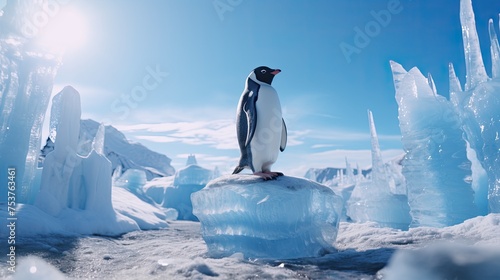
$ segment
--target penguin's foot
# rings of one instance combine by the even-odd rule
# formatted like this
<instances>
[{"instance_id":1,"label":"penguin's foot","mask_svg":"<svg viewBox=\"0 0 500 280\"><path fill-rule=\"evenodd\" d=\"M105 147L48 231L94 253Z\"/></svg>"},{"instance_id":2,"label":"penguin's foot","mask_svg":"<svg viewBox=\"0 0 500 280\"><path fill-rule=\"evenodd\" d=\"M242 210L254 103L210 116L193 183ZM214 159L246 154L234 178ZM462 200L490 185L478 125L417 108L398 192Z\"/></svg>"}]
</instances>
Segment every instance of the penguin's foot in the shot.
<instances>
[{"instance_id":1,"label":"penguin's foot","mask_svg":"<svg viewBox=\"0 0 500 280\"><path fill-rule=\"evenodd\" d=\"M255 172L252 174L260 177L267 181L268 180L273 180L280 176L284 176L284 174L280 172L274 172L269 171L265 172Z\"/></svg>"}]
</instances>

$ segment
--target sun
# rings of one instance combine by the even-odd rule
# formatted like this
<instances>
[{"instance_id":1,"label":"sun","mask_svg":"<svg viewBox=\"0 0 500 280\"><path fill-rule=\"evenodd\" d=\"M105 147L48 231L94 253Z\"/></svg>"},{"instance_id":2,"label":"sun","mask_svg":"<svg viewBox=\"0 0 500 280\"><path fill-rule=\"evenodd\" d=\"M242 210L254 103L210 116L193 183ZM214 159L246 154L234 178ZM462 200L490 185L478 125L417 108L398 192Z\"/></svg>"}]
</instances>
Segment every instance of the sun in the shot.
<instances>
[{"instance_id":1,"label":"sun","mask_svg":"<svg viewBox=\"0 0 500 280\"><path fill-rule=\"evenodd\" d=\"M60 54L65 53L68 51L73 51L83 46L87 39L88 31L87 22L81 13L74 9L68 7L64 7L55 15L49 19L46 25L40 28L37 41L44 48L51 52Z\"/></svg>"}]
</instances>

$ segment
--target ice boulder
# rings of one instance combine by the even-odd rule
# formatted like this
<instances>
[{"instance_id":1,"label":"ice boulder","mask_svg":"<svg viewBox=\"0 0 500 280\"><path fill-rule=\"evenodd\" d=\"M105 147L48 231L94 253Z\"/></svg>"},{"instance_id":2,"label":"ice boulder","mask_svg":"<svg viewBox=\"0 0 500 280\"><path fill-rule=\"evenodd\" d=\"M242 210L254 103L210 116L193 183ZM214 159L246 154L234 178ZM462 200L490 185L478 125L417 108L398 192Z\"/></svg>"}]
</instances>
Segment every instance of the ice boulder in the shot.
<instances>
[{"instance_id":1,"label":"ice boulder","mask_svg":"<svg viewBox=\"0 0 500 280\"><path fill-rule=\"evenodd\" d=\"M193 214L192 209L191 194L204 188L209 181L213 178L213 171L199 166L194 155L190 155L184 168L178 170L175 174L173 184L165 188L164 197L162 206L166 208L172 208L177 210L179 220L187 220L198 221L198 218Z\"/></svg>"},{"instance_id":2,"label":"ice boulder","mask_svg":"<svg viewBox=\"0 0 500 280\"><path fill-rule=\"evenodd\" d=\"M247 258L259 258L288 259L317 256L334 250L333 244L336 238L343 205L343 200L327 187L305 179L283 176L271 181L264 181L260 178L252 175L232 175L220 177L212 181L200 191L192 194L193 212L201 221L202 235L208 247L209 256L222 257L229 256L235 253L242 253Z\"/></svg>"},{"instance_id":3,"label":"ice boulder","mask_svg":"<svg viewBox=\"0 0 500 280\"><path fill-rule=\"evenodd\" d=\"M174 178L174 185L178 186L181 185L206 185L213 177L213 172L198 165L192 164L194 165L189 165L177 171Z\"/></svg>"}]
</instances>

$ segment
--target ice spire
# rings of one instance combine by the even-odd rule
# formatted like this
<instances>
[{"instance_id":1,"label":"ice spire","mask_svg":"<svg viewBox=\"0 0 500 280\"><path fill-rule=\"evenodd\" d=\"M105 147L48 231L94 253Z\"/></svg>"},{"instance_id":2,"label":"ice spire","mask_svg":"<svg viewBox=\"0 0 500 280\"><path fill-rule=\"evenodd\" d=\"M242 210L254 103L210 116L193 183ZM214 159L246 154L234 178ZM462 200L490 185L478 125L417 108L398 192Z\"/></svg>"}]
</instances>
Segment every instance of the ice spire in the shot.
<instances>
[{"instance_id":1,"label":"ice spire","mask_svg":"<svg viewBox=\"0 0 500 280\"><path fill-rule=\"evenodd\" d=\"M449 79L450 93L453 92L462 92L462 88L459 80L457 76L456 75L453 64L451 63L449 63Z\"/></svg>"},{"instance_id":2,"label":"ice spire","mask_svg":"<svg viewBox=\"0 0 500 280\"><path fill-rule=\"evenodd\" d=\"M186 166L193 165L197 165L197 161L195 155L191 154L190 156L189 154L186 164Z\"/></svg>"},{"instance_id":3,"label":"ice spire","mask_svg":"<svg viewBox=\"0 0 500 280\"><path fill-rule=\"evenodd\" d=\"M463 92L461 86L460 82L455 72L454 67L452 63L449 63L449 92L450 100L455 107L460 106L462 106L462 99L464 99L466 93Z\"/></svg>"},{"instance_id":4,"label":"ice spire","mask_svg":"<svg viewBox=\"0 0 500 280\"><path fill-rule=\"evenodd\" d=\"M354 178L354 173L350 163L349 162L347 158L348 157L345 157L346 167L346 179L347 183L353 183L355 181Z\"/></svg>"},{"instance_id":5,"label":"ice spire","mask_svg":"<svg viewBox=\"0 0 500 280\"><path fill-rule=\"evenodd\" d=\"M362 178L363 180L363 176L362 171L358 163L356 164L357 176L356 181L361 181Z\"/></svg>"},{"instance_id":6,"label":"ice spire","mask_svg":"<svg viewBox=\"0 0 500 280\"><path fill-rule=\"evenodd\" d=\"M372 112L368 110L368 116L371 135L372 153L372 181L358 181L355 186L349 199L346 203L346 213L354 222L364 222L371 221L383 226L391 227L406 230L409 225L411 220L408 203L406 196L398 196L391 193L389 179L386 171L386 167L382 159L373 117ZM358 166L358 172L361 172Z\"/></svg>"},{"instance_id":7,"label":"ice spire","mask_svg":"<svg viewBox=\"0 0 500 280\"><path fill-rule=\"evenodd\" d=\"M490 47L492 63L492 77L495 78L500 77L500 48L496 32L495 31L493 21L491 18L489 21L489 32L491 45ZM499 16L499 24L500 22L500 14Z\"/></svg>"},{"instance_id":8,"label":"ice spire","mask_svg":"<svg viewBox=\"0 0 500 280\"><path fill-rule=\"evenodd\" d=\"M488 80L482 57L474 16L471 0L461 0L460 5L460 19L462 27L462 33L466 66L466 81L465 90L469 90L479 84Z\"/></svg>"},{"instance_id":9,"label":"ice spire","mask_svg":"<svg viewBox=\"0 0 500 280\"><path fill-rule=\"evenodd\" d=\"M46 156L41 179L40 192L36 198L35 205L50 215L57 216L68 204L73 202L69 198L70 185L75 185L72 179L74 171L78 169L81 163L81 158L76 154L80 130L81 105L79 93L74 88L67 86L53 98L60 101L56 103L60 108L52 107L53 111L58 113L57 130L57 139L54 145L54 150Z\"/></svg>"},{"instance_id":10,"label":"ice spire","mask_svg":"<svg viewBox=\"0 0 500 280\"><path fill-rule=\"evenodd\" d=\"M393 76L394 86L397 92L404 77L406 76L407 72L402 66L402 65L396 62L391 60L390 62L390 66L392 71Z\"/></svg>"},{"instance_id":11,"label":"ice spire","mask_svg":"<svg viewBox=\"0 0 500 280\"><path fill-rule=\"evenodd\" d=\"M60 99L59 107L57 111L59 118L57 122L57 130L59 134L55 142L55 147L54 152L57 154L65 155L69 152L76 153L78 144L80 128L81 106L80 95L72 86L66 86L63 90L54 97L54 99Z\"/></svg>"},{"instance_id":12,"label":"ice spire","mask_svg":"<svg viewBox=\"0 0 500 280\"><path fill-rule=\"evenodd\" d=\"M373 118L372 112L368 109L368 114L369 124L371 139L371 146L372 168L372 180L379 182L386 181L386 175L384 163L382 157L380 148L377 134L376 129Z\"/></svg>"},{"instance_id":13,"label":"ice spire","mask_svg":"<svg viewBox=\"0 0 500 280\"><path fill-rule=\"evenodd\" d=\"M92 144L93 150L95 150L96 153L100 155L104 155L104 148L105 132L105 128L103 124L101 123L96 134Z\"/></svg>"},{"instance_id":14,"label":"ice spire","mask_svg":"<svg viewBox=\"0 0 500 280\"><path fill-rule=\"evenodd\" d=\"M434 94L435 95L437 95L437 89L435 85L435 83L432 77L431 73L428 73L428 78L427 76L428 83L430 87Z\"/></svg>"}]
</instances>

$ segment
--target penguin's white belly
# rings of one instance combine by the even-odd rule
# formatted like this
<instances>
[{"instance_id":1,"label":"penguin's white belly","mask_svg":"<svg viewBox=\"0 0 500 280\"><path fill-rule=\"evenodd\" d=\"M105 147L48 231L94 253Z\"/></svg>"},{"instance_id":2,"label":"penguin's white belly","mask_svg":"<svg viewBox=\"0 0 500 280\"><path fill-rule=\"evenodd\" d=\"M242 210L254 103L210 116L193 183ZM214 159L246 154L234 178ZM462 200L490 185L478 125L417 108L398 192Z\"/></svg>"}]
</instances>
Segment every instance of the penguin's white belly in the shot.
<instances>
[{"instance_id":1,"label":"penguin's white belly","mask_svg":"<svg viewBox=\"0 0 500 280\"><path fill-rule=\"evenodd\" d=\"M271 166L277 159L280 149L282 126L282 115L280 102L276 91L272 87L263 85L260 89L258 99L256 103L257 119L256 129L253 137L250 143L252 155L252 163L256 172L269 171Z\"/></svg>"}]
</instances>

